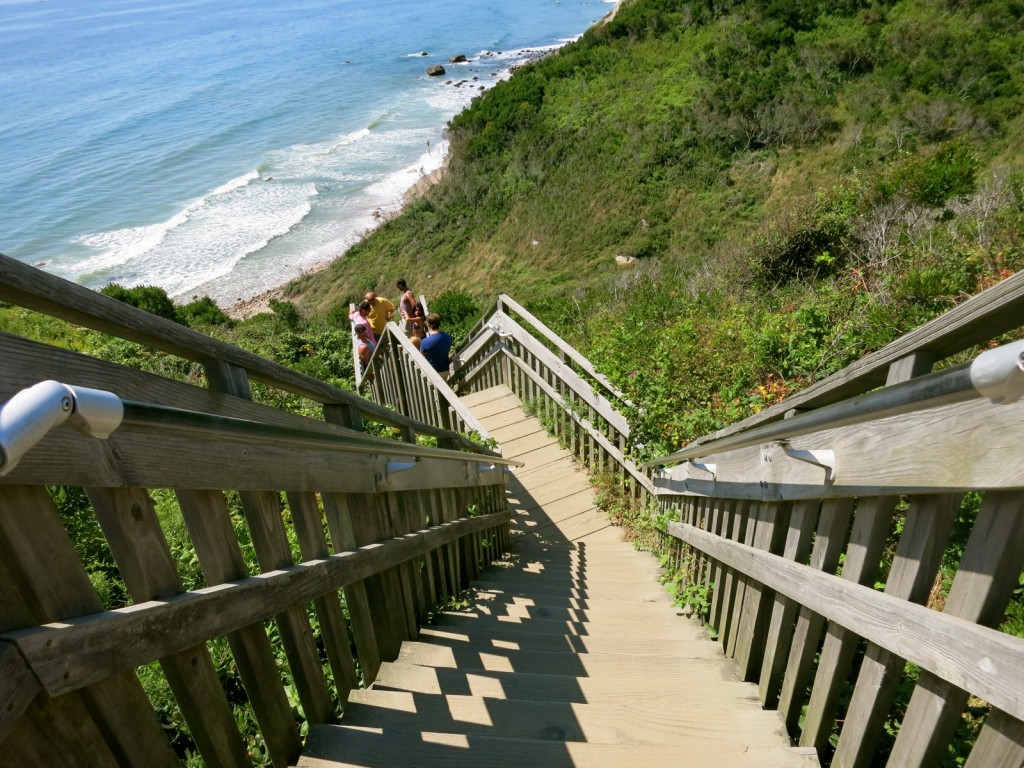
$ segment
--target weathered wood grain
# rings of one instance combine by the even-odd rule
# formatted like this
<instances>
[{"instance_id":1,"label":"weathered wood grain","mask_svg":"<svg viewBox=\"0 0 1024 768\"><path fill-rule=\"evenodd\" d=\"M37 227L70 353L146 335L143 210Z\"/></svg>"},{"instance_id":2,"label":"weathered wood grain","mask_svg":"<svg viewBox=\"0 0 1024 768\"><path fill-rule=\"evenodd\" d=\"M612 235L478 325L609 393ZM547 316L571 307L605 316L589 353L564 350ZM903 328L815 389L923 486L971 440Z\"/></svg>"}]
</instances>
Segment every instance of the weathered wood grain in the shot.
<instances>
[{"instance_id":1,"label":"weathered wood grain","mask_svg":"<svg viewBox=\"0 0 1024 768\"><path fill-rule=\"evenodd\" d=\"M801 746L812 746L820 752L824 750L830 736L841 688L847 680L859 640L855 633L833 623L828 626L819 659L800 739ZM893 497L874 497L860 500L855 517L841 572L841 578L865 586L872 586L882 557L884 545L890 529L897 499Z\"/></svg>"},{"instance_id":2,"label":"weathered wood grain","mask_svg":"<svg viewBox=\"0 0 1024 768\"><path fill-rule=\"evenodd\" d=\"M773 708L777 706L799 606L796 602L781 594L775 594L766 639L759 682L759 697L766 708ZM820 506L818 501L802 501L794 504L792 508L782 556L793 562L802 563L808 558Z\"/></svg>"},{"instance_id":3,"label":"weathered wood grain","mask_svg":"<svg viewBox=\"0 0 1024 768\"><path fill-rule=\"evenodd\" d=\"M655 481L660 490L730 498L772 499L827 498L905 493L913 495L1024 487L1024 452L1018 450L1019 437L1024 431L1024 398L1016 403L992 404L985 400L974 400L794 438L790 442L795 449L827 449L835 451L838 463L836 482L826 484L823 469L784 457L780 448L768 446L770 461L763 461L761 447L757 446L705 457L701 461L716 463L718 472L715 482L686 464L671 469L667 479L661 475Z\"/></svg>"},{"instance_id":4,"label":"weathered wood grain","mask_svg":"<svg viewBox=\"0 0 1024 768\"><path fill-rule=\"evenodd\" d=\"M232 653L274 765L288 765L296 760L301 748L298 731L266 631L261 623L246 623L226 633ZM232 526L223 494L215 491L196 491L176 489L177 497L207 583L214 586L247 579L248 571ZM122 636L138 638L144 643L160 636L157 628L151 626L127 632ZM84 660L85 654L80 650L74 656ZM179 630L172 635L179 638L184 634ZM123 658L128 655L123 648L120 652ZM205 637L214 637L224 633L218 632Z\"/></svg>"},{"instance_id":5,"label":"weathered wood grain","mask_svg":"<svg viewBox=\"0 0 1024 768\"><path fill-rule=\"evenodd\" d=\"M891 754L894 764L925 765L936 762L954 733L970 693L974 693L1015 718L1024 720L1024 640L1003 635L1012 655L1008 656L970 636L967 630L952 634L943 626L921 641L930 652L934 643L944 643L964 658L938 658L932 663L920 663L924 668L913 693ZM915 605L908 608L953 622L960 621L973 631L1000 636L998 632L988 629L1001 621L1013 590L1017 586L1024 559L1024 518L1020 493L992 492L985 496L941 615ZM1002 696L1004 684L1015 685L1016 690L1008 697ZM919 663L915 657L890 648L908 660ZM991 690L983 691L978 686L983 684Z\"/></svg>"},{"instance_id":6,"label":"weathered wood grain","mask_svg":"<svg viewBox=\"0 0 1024 768\"><path fill-rule=\"evenodd\" d=\"M52 501L44 488L7 487L0 489L0 557L4 564L4 574L12 580L0 586L0 592L17 591L20 602L30 613L21 617L32 621L63 621L102 613L102 605L83 568ZM82 705L116 758L133 765L174 766L177 761L154 711L132 670L124 668L117 673L107 676L80 690ZM34 663L22 653L33 672L38 678Z\"/></svg>"},{"instance_id":7,"label":"weathered wood grain","mask_svg":"<svg viewBox=\"0 0 1024 768\"><path fill-rule=\"evenodd\" d=\"M739 571L798 601L808 610L838 624L920 666L952 685L971 692L1016 717L1024 716L1024 669L1019 662L1024 645L1022 640L950 615L936 612L846 581L842 579L733 542L725 541L679 523L669 523L669 532L719 558ZM1024 518L1018 515L1012 526L1019 526Z\"/></svg>"},{"instance_id":8,"label":"weathered wood grain","mask_svg":"<svg viewBox=\"0 0 1024 768\"><path fill-rule=\"evenodd\" d=\"M321 628L321 636L329 661L340 700L344 704L350 692L358 686L351 649L351 640L336 589L314 599L314 605ZM287 497L303 561L309 561L327 558L330 554L323 526L323 521L314 495L309 493L288 493Z\"/></svg>"},{"instance_id":9,"label":"weathered wood grain","mask_svg":"<svg viewBox=\"0 0 1024 768\"><path fill-rule=\"evenodd\" d=\"M140 489L88 489L89 497L129 593L136 604L183 593L176 567L148 493ZM248 766L250 762L240 733L206 645L201 643L158 659L202 757L209 765Z\"/></svg>"},{"instance_id":10,"label":"weathered wood grain","mask_svg":"<svg viewBox=\"0 0 1024 768\"><path fill-rule=\"evenodd\" d=\"M885 593L921 605L928 599L961 497L954 495L920 497L912 500L885 586ZM861 667L836 749L835 762L845 768L865 768L871 764L882 729L905 666L904 660L873 644L869 644L861 661Z\"/></svg>"}]
</instances>

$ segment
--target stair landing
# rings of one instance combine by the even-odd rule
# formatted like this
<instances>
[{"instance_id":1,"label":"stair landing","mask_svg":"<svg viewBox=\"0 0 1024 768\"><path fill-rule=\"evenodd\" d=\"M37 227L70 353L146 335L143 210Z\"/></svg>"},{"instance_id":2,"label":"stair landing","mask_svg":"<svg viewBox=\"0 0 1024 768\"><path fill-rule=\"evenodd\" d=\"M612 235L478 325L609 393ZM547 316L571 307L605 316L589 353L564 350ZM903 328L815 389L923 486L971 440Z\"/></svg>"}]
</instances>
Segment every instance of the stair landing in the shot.
<instances>
[{"instance_id":1,"label":"stair landing","mask_svg":"<svg viewBox=\"0 0 1024 768\"><path fill-rule=\"evenodd\" d=\"M353 692L340 725L313 726L299 766L474 766L478 768L588 766L817 767L815 751L791 746L778 714L760 709L756 686L739 680L731 663L701 627L681 615L657 580L659 570L653 557L635 551L598 509L586 474L536 420L523 413L518 398L503 386L462 398L509 456L525 462L509 482L509 504L514 510L511 557L488 568L473 588L468 610L445 612L437 624L423 629L418 641L405 643L397 660L384 664L372 688Z\"/></svg>"}]
</instances>

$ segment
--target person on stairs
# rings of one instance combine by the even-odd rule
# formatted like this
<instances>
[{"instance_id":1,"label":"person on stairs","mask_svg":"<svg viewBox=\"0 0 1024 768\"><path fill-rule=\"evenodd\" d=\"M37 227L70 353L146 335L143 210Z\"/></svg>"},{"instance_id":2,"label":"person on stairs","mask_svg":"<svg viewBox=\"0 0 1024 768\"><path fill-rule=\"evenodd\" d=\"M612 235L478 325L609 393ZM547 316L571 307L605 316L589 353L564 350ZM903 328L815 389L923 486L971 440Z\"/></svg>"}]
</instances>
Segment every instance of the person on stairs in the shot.
<instances>
[{"instance_id":1,"label":"person on stairs","mask_svg":"<svg viewBox=\"0 0 1024 768\"><path fill-rule=\"evenodd\" d=\"M420 350L429 363L441 376L443 380L447 381L450 373L450 366L449 355L452 344L452 340L449 334L440 330L441 318L437 313L429 313L426 318L426 328L427 336L420 342Z\"/></svg>"},{"instance_id":2,"label":"person on stairs","mask_svg":"<svg viewBox=\"0 0 1024 768\"><path fill-rule=\"evenodd\" d=\"M379 341L382 337L387 323L391 320L395 307L388 299L377 297L373 291L367 291L364 296L364 300L369 306L369 310L368 315L374 340Z\"/></svg>"}]
</instances>

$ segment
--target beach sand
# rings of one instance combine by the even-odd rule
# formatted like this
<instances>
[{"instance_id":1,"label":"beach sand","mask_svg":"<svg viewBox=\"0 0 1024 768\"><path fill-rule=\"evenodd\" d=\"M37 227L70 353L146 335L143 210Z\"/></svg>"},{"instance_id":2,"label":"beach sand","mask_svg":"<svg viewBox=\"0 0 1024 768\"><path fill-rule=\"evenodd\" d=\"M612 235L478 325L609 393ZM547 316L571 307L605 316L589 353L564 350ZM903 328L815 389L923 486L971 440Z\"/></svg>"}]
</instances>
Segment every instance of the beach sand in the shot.
<instances>
[{"instance_id":1,"label":"beach sand","mask_svg":"<svg viewBox=\"0 0 1024 768\"><path fill-rule=\"evenodd\" d=\"M270 300L283 298L286 285L283 285L239 301L224 309L227 315L237 320L243 320L258 314L270 311ZM428 174L422 176L402 195L402 209L420 198L441 181L448 168L449 158L446 154L440 167ZM533 60L557 53L558 48L541 51L526 51L527 54L535 54L529 58ZM622 3L620 0L598 24L605 24L612 20ZM317 272L327 268L333 260L328 260L309 269L305 273ZM395 216L400 215L401 209L389 215ZM335 258L343 258L345 253L341 253Z\"/></svg>"}]
</instances>

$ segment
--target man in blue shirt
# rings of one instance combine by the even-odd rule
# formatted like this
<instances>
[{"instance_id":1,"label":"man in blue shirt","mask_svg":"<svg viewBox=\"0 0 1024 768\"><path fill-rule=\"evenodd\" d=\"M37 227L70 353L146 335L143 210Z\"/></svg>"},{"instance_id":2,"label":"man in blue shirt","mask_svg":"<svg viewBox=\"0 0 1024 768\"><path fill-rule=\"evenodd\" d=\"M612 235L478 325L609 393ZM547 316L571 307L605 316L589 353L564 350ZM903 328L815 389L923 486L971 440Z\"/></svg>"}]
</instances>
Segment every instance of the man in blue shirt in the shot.
<instances>
[{"instance_id":1,"label":"man in blue shirt","mask_svg":"<svg viewBox=\"0 0 1024 768\"><path fill-rule=\"evenodd\" d=\"M426 318L427 336L420 342L420 350L429 363L441 376L443 380L448 381L450 368L449 355L452 344L452 340L449 334L440 330L441 318L437 313L429 313Z\"/></svg>"}]
</instances>

